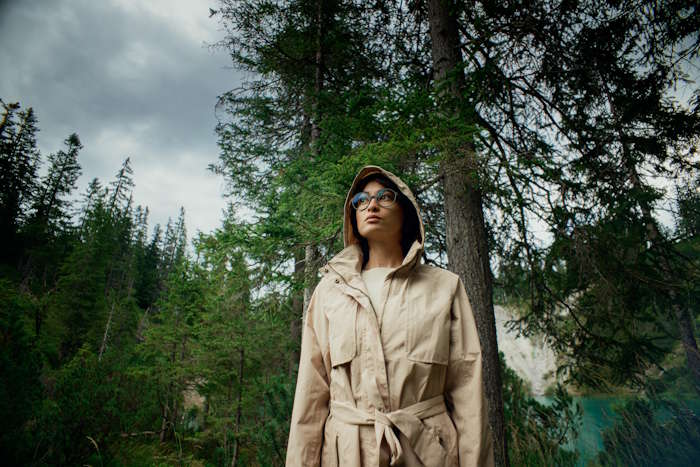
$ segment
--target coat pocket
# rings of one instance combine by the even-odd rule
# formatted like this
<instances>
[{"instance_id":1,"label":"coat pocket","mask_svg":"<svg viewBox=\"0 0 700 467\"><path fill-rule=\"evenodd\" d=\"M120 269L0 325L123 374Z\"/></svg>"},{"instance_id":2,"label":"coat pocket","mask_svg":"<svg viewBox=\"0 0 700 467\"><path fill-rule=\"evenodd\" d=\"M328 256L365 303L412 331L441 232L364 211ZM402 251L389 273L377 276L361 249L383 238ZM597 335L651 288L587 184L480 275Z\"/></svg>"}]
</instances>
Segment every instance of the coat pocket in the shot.
<instances>
[{"instance_id":1,"label":"coat pocket","mask_svg":"<svg viewBox=\"0 0 700 467\"><path fill-rule=\"evenodd\" d=\"M449 358L450 332L451 312L450 314L451 303L442 297L438 298L432 296L411 300L406 303L406 311L404 315L406 319L406 343L407 357L410 361L447 365Z\"/></svg>"},{"instance_id":2,"label":"coat pocket","mask_svg":"<svg viewBox=\"0 0 700 467\"><path fill-rule=\"evenodd\" d=\"M324 432L324 438L321 456L321 467L339 467L338 434L333 426L333 418L326 419L327 420Z\"/></svg>"},{"instance_id":3,"label":"coat pocket","mask_svg":"<svg viewBox=\"0 0 700 467\"><path fill-rule=\"evenodd\" d=\"M349 297L342 297L332 308L328 309L327 314L329 325L329 341L331 365L334 367L351 361L356 356L356 325L357 303Z\"/></svg>"},{"instance_id":4,"label":"coat pocket","mask_svg":"<svg viewBox=\"0 0 700 467\"><path fill-rule=\"evenodd\" d=\"M422 421L435 433L441 445L445 451L445 459L442 464L446 467L458 467L458 434L450 416L445 412Z\"/></svg>"}]
</instances>

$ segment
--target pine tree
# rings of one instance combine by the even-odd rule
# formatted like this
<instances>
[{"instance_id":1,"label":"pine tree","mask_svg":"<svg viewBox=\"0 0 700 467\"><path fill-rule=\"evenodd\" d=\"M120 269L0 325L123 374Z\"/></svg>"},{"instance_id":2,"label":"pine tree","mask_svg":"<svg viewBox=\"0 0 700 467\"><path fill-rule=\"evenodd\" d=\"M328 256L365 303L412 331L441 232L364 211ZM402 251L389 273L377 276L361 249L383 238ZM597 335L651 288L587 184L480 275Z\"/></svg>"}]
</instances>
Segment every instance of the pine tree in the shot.
<instances>
[{"instance_id":1,"label":"pine tree","mask_svg":"<svg viewBox=\"0 0 700 467\"><path fill-rule=\"evenodd\" d=\"M182 416L183 392L194 384L192 366L192 347L196 338L194 333L195 325L202 311L202 286L192 266L184 261L174 267L167 280L164 291L157 303L157 312L151 314L144 341L140 347L140 354L146 365L141 371L146 371L158 386L161 417L159 431L161 441L172 438L177 430L181 429L179 422Z\"/></svg>"},{"instance_id":2,"label":"pine tree","mask_svg":"<svg viewBox=\"0 0 700 467\"><path fill-rule=\"evenodd\" d=\"M66 149L48 156L49 168L47 174L43 177L41 185L38 191L38 195L34 203L34 216L38 224L42 224L47 232L51 231L56 232L65 226L70 214L70 201L64 198L76 188L76 184L81 172L81 168L77 160L79 151L83 147L77 134L73 133L64 142Z\"/></svg>"},{"instance_id":3,"label":"pine tree","mask_svg":"<svg viewBox=\"0 0 700 467\"><path fill-rule=\"evenodd\" d=\"M247 267L240 251L226 251L216 244L222 237L216 235L200 241L199 251L202 258L202 272L206 271L205 311L197 325L198 343L196 353L198 388L206 398L208 411L205 421L217 435L217 440L224 451L224 464L235 465L240 456L242 424L246 421L242 419L244 400L249 402L251 382L261 371L263 366L252 365L252 361L260 358L261 348L256 323L250 308L250 286L247 274ZM248 413L246 419L253 415Z\"/></svg>"},{"instance_id":4,"label":"pine tree","mask_svg":"<svg viewBox=\"0 0 700 467\"><path fill-rule=\"evenodd\" d=\"M291 336L286 332L287 316L280 309L277 296L254 300L249 267L245 258L245 251L236 240L238 227L228 224L209 235L201 235L196 244L204 287L204 311L197 325L197 341L194 351L195 363L194 370L198 382L197 389L206 399L204 440L213 437L225 454L221 462L228 465L248 465L256 460L263 465L278 464L284 461L282 447L286 443L290 411L285 409L278 411L268 409L269 405L286 394L291 405L292 384L286 377L287 357Z\"/></svg>"},{"instance_id":5,"label":"pine tree","mask_svg":"<svg viewBox=\"0 0 700 467\"><path fill-rule=\"evenodd\" d=\"M37 171L40 160L40 156L36 141L37 125L37 119L32 108L21 111L19 103L8 104L0 100L3 108L3 114L0 123L0 241L3 245L0 262L15 265L23 248L17 234L26 220L28 209L35 193L37 182Z\"/></svg>"},{"instance_id":6,"label":"pine tree","mask_svg":"<svg viewBox=\"0 0 700 467\"><path fill-rule=\"evenodd\" d=\"M110 183L111 189L108 204L109 213L115 216L118 210L127 208L130 206L131 196L131 191L134 185L132 175L133 177L133 171L129 157L127 157L122 164L116 175L115 180Z\"/></svg>"},{"instance_id":7,"label":"pine tree","mask_svg":"<svg viewBox=\"0 0 700 467\"><path fill-rule=\"evenodd\" d=\"M358 3L320 0L298 0L286 2L222 2L218 13L229 33L223 43L238 68L252 73L253 78L238 89L221 96L219 106L228 116L217 127L222 151L219 164L214 169L225 176L236 199L230 212L233 222L242 222L237 209L241 202L254 207L257 217L241 235L252 261L261 266L255 270L256 282L288 288L292 298L290 332L299 340L301 319L316 280L318 266L340 242L340 220L337 214L343 201L341 192L347 185L359 163L335 165L347 156L358 137L369 138L379 128L369 122L378 97L373 82L381 78L382 61L390 59L381 43L383 12ZM289 355L290 373L299 359L295 348Z\"/></svg>"},{"instance_id":8,"label":"pine tree","mask_svg":"<svg viewBox=\"0 0 700 467\"><path fill-rule=\"evenodd\" d=\"M500 150L494 150L507 173L503 195L519 201L507 211L517 227L519 241L512 244L531 271L530 294L531 313L522 321L532 330L544 331L554 339L562 355L568 355L567 367L580 383L595 386L606 381L642 383L648 368L658 364L670 348L664 337L670 333L682 338L689 368L699 382L697 348L686 301L682 299L695 267L678 257L672 241L661 228L654 211L664 195L646 177L671 178L692 169L688 159L697 140L699 119L667 94L671 86L680 82L686 50L678 47L666 3L658 15L641 3L602 2L575 8L563 3L550 6L560 12L555 22L549 5L539 5L530 23L524 22L519 31L539 42L542 57L529 66L531 79L523 72L514 82L502 80L504 97L518 104L513 113L531 122L529 130L505 136L489 131ZM537 248L528 229L534 215L549 224L554 241L550 249ZM498 15L514 11L494 6L493 23L505 27L506 20ZM682 17L697 15L693 7L684 12L676 10ZM667 328L669 317L676 321L677 331ZM544 135L553 130L559 139L553 141ZM567 311L564 318L555 310L564 307ZM511 204L502 197L499 206Z\"/></svg>"},{"instance_id":9,"label":"pine tree","mask_svg":"<svg viewBox=\"0 0 700 467\"><path fill-rule=\"evenodd\" d=\"M79 151L82 147L77 134L72 134L64 142L66 149L49 155L48 160L49 165L48 172L42 179L32 204L32 213L23 231L27 248L26 256L21 267L25 281L37 280L39 288L45 289L54 285L56 270L51 266L60 263L71 233L71 209L72 203L69 197L75 188L81 169L77 160Z\"/></svg>"}]
</instances>

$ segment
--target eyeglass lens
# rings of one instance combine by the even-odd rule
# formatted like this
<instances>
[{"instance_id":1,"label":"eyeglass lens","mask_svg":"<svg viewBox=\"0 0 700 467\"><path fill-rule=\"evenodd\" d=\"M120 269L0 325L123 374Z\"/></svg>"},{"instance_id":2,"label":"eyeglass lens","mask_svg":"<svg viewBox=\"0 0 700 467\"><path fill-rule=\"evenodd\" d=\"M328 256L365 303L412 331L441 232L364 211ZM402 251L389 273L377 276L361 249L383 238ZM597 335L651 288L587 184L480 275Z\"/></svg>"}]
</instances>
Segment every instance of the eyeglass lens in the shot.
<instances>
[{"instance_id":1,"label":"eyeglass lens","mask_svg":"<svg viewBox=\"0 0 700 467\"><path fill-rule=\"evenodd\" d=\"M362 210L366 209L369 205L372 198L376 199L379 205L383 207L388 207L392 205L396 198L396 194L392 189L385 188L378 191L376 195L372 196L365 192L358 193L353 197L352 202L353 206L357 209Z\"/></svg>"}]
</instances>

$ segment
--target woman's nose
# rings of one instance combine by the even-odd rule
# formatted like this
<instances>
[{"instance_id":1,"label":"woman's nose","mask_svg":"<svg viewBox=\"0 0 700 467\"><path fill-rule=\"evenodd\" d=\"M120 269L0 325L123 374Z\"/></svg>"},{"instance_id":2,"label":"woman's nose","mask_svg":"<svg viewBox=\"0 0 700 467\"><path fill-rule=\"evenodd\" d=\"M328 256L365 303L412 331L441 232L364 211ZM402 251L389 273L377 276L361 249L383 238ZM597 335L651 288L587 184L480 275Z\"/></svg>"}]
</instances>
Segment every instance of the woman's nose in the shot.
<instances>
[{"instance_id":1,"label":"woman's nose","mask_svg":"<svg viewBox=\"0 0 700 467\"><path fill-rule=\"evenodd\" d=\"M379 206L377 199L374 197L372 197L368 206L368 210L369 209L377 210Z\"/></svg>"}]
</instances>

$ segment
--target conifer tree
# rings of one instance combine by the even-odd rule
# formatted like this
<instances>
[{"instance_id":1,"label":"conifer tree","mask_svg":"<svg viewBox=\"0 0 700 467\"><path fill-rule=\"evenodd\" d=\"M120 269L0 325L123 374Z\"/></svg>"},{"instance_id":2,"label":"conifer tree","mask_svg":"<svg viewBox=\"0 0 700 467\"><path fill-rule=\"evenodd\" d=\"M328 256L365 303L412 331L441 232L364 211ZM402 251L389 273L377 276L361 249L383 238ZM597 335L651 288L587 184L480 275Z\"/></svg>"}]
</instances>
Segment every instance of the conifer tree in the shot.
<instances>
[{"instance_id":1,"label":"conifer tree","mask_svg":"<svg viewBox=\"0 0 700 467\"><path fill-rule=\"evenodd\" d=\"M0 100L3 108L3 113L0 122L0 241L4 246L0 255L0 261L15 265L21 248L18 232L26 220L27 214L37 186L37 171L40 160L40 156L36 141L37 125L37 119L32 108L21 110L18 103L7 104Z\"/></svg>"},{"instance_id":2,"label":"conifer tree","mask_svg":"<svg viewBox=\"0 0 700 467\"><path fill-rule=\"evenodd\" d=\"M216 233L207 238L200 238L198 246L202 270L205 275L205 311L197 325L198 344L196 350L197 377L200 382L198 386L207 399L206 422L218 436L218 441L225 453L224 462L229 465L235 465L240 458L240 450L243 428L254 415L248 409L243 419L244 401L248 406L251 396L250 391L251 383L263 369L264 365L252 365L253 361L260 359L263 347L260 343L260 336L250 306L250 286L248 276L248 269L241 252L221 244L224 235Z\"/></svg>"},{"instance_id":3,"label":"conifer tree","mask_svg":"<svg viewBox=\"0 0 700 467\"><path fill-rule=\"evenodd\" d=\"M585 385L641 383L648 368L658 364L670 348L662 336L672 334L682 337L691 374L697 374L697 346L689 324L688 305L680 299L695 266L677 257L672 240L662 231L655 210L665 195L652 186L650 178L670 179L693 170L691 160L698 137L698 117L668 95L672 86L681 83L688 50L676 39L696 43L697 34L674 29L671 10L684 19L697 16L695 8L672 2L650 9L642 2L600 2L575 6L564 3L530 5L490 4L487 10L464 10L470 21L463 23L469 46L486 60L480 68L494 78L487 81L491 101L479 110L479 121L489 132L491 151L505 175L492 183L501 186L492 198L512 224L508 249L525 263L530 272L529 297L531 311L522 322L532 331L544 331L554 340L574 378ZM538 247L531 230L536 218L547 224L555 240L550 249ZM491 27L505 39L502 45L476 49L478 34ZM514 24L509 17L528 14L529 21ZM666 327L671 314L678 328L674 331ZM534 49L521 37L530 37L538 46ZM500 62L498 58L513 56L513 60ZM556 310L563 307L568 312L561 316Z\"/></svg>"},{"instance_id":4,"label":"conifer tree","mask_svg":"<svg viewBox=\"0 0 700 467\"><path fill-rule=\"evenodd\" d=\"M340 243L340 219L338 215L342 202L341 192L361 162L335 165L348 155L358 136L368 139L377 128L369 122L379 96L373 82L382 79L381 72L387 51L381 44L383 11L355 2L316 0L297 0L285 2L222 2L218 13L229 33L223 42L237 67L253 73L250 81L221 97L218 107L225 112L217 130L222 150L220 160L215 170L224 175L234 196L233 208L245 203L256 208L256 220L239 233L250 248L247 253L255 264L255 282L285 288L291 293L290 332L298 342L301 320L316 279L318 266ZM290 373L298 361L298 345L289 354ZM231 215L238 217L237 209L231 209Z\"/></svg>"},{"instance_id":5,"label":"conifer tree","mask_svg":"<svg viewBox=\"0 0 700 467\"><path fill-rule=\"evenodd\" d=\"M159 388L160 417L159 436L161 441L172 438L180 426L179 422L183 411L183 391L195 384L192 377L192 347L195 340L194 327L202 311L202 285L195 275L194 267L185 262L179 262L172 270L165 285L165 289L157 303L157 312L150 315L148 327L144 334L145 339L140 348L140 353L146 364L142 371L148 372Z\"/></svg>"},{"instance_id":6,"label":"conifer tree","mask_svg":"<svg viewBox=\"0 0 700 467\"><path fill-rule=\"evenodd\" d=\"M115 215L117 210L126 208L130 205L131 191L134 185L132 175L133 177L133 171L129 157L127 157L122 164L116 175L115 180L110 183L111 188L108 206L110 215Z\"/></svg>"},{"instance_id":7,"label":"conifer tree","mask_svg":"<svg viewBox=\"0 0 700 467\"><path fill-rule=\"evenodd\" d=\"M64 142L66 148L48 156L48 172L42 179L32 204L32 213L23 231L27 250L22 268L25 281L37 279L43 288L51 287L55 280L55 268L49 267L60 262L71 231L71 201L69 197L76 188L77 180L81 173L81 168L77 160L79 151L82 147L77 134L72 134Z\"/></svg>"},{"instance_id":8,"label":"conifer tree","mask_svg":"<svg viewBox=\"0 0 700 467\"><path fill-rule=\"evenodd\" d=\"M57 231L64 227L70 214L70 201L66 198L76 187L76 183L81 173L81 168L78 162L78 154L82 146L77 134L73 133L64 142L66 148L48 156L49 171L43 178L34 203L34 215L37 223L45 226L45 231Z\"/></svg>"}]
</instances>

